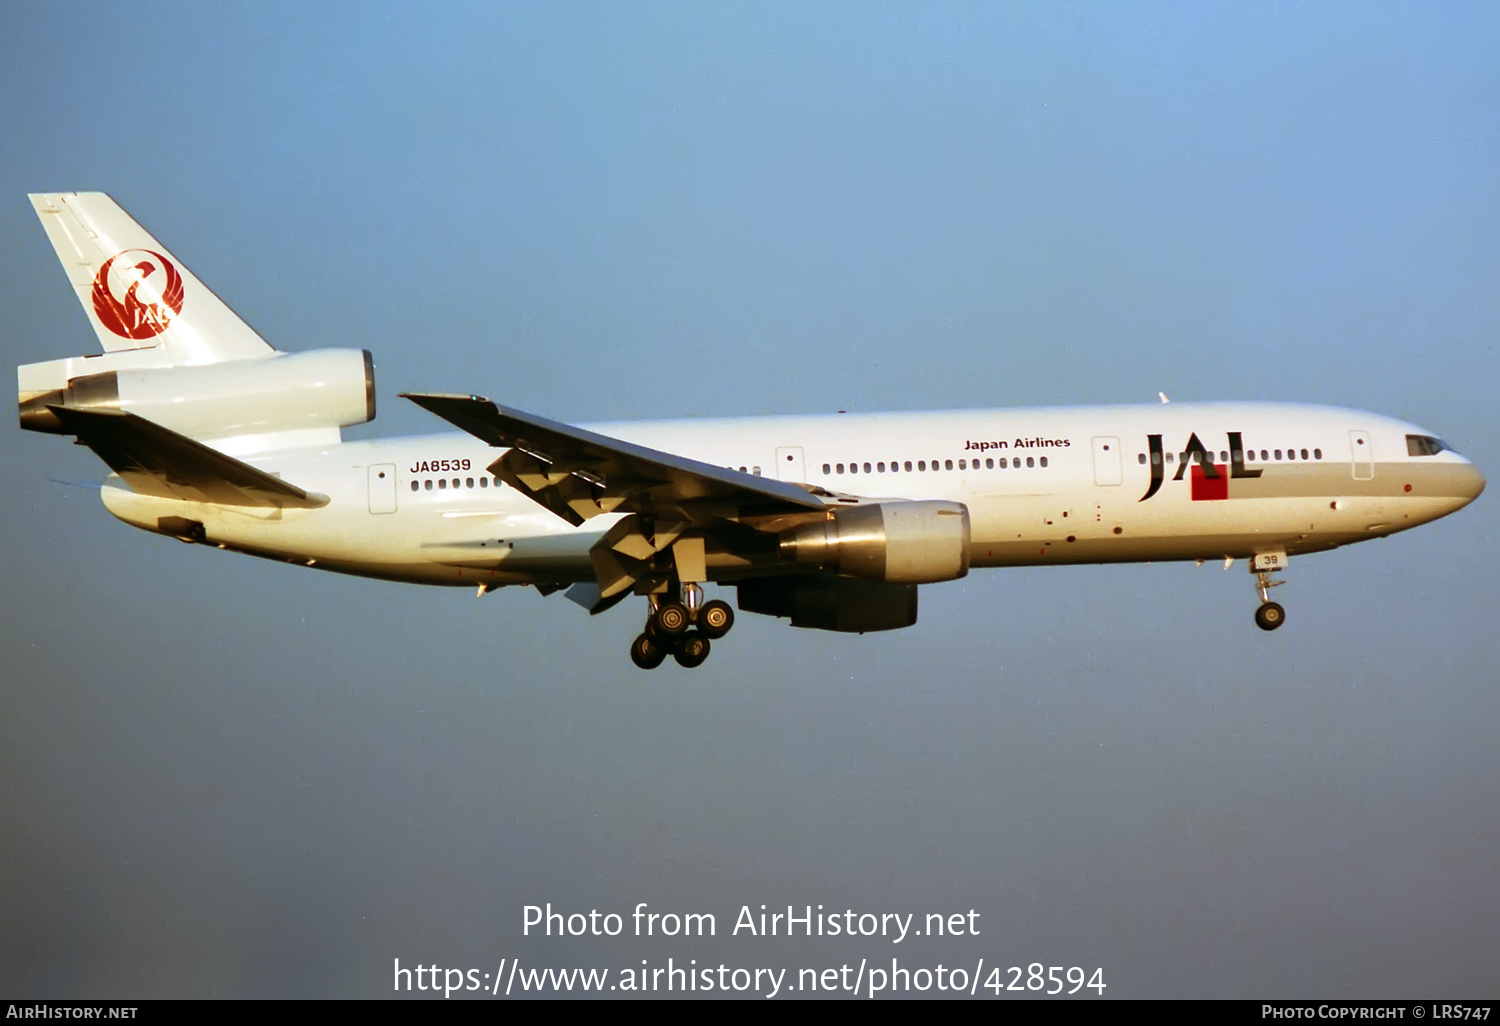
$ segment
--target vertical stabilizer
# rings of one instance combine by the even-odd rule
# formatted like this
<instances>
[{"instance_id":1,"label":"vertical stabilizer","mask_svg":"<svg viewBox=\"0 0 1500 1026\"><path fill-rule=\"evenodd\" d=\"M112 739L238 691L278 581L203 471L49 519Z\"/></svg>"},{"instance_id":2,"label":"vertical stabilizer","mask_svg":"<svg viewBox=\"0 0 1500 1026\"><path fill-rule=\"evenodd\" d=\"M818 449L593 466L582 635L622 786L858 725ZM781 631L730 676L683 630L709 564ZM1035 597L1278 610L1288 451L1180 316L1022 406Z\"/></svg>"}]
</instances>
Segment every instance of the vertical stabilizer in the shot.
<instances>
[{"instance_id":1,"label":"vertical stabilizer","mask_svg":"<svg viewBox=\"0 0 1500 1026\"><path fill-rule=\"evenodd\" d=\"M33 193L31 200L105 352L152 350L151 364L161 366L199 365L272 356L275 351L105 193Z\"/></svg>"}]
</instances>

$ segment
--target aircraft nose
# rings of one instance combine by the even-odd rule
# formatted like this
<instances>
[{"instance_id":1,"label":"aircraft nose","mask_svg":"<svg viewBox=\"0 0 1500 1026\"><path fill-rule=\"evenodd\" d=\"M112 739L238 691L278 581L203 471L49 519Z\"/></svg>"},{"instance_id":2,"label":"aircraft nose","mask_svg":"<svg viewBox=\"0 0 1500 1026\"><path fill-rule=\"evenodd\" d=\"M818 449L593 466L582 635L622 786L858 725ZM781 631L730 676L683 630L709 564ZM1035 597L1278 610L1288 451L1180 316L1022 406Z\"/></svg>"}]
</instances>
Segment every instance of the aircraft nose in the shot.
<instances>
[{"instance_id":1,"label":"aircraft nose","mask_svg":"<svg viewBox=\"0 0 1500 1026\"><path fill-rule=\"evenodd\" d=\"M1471 463L1465 463L1456 467L1452 483L1453 489L1452 494L1463 499L1466 504L1478 498L1486 488L1486 479L1480 470Z\"/></svg>"}]
</instances>

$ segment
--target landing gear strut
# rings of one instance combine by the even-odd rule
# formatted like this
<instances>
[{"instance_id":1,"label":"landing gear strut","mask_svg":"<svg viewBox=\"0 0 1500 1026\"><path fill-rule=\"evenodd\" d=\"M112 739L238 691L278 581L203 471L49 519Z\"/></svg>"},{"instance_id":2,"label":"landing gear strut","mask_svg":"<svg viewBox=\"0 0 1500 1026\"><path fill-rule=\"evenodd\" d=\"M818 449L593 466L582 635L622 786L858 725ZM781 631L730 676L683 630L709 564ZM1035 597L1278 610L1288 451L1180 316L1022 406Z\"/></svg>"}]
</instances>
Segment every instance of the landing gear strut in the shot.
<instances>
[{"instance_id":1,"label":"landing gear strut","mask_svg":"<svg viewBox=\"0 0 1500 1026\"><path fill-rule=\"evenodd\" d=\"M677 587L672 587L664 596L648 595L649 609L644 631L632 643L630 651L632 661L643 670L656 669L671 655L683 668L694 668L701 665L710 655L711 641L726 635L734 624L734 610L729 604L720 600L703 601L702 585L691 583L680 586L680 602Z\"/></svg>"},{"instance_id":2,"label":"landing gear strut","mask_svg":"<svg viewBox=\"0 0 1500 1026\"><path fill-rule=\"evenodd\" d=\"M1254 614L1255 624L1264 631L1275 631L1285 622L1286 614L1283 606L1269 599L1269 589L1286 583L1272 578L1274 572L1286 568L1287 558L1284 552L1256 554L1251 561L1250 569L1257 579L1256 587L1262 603Z\"/></svg>"}]
</instances>

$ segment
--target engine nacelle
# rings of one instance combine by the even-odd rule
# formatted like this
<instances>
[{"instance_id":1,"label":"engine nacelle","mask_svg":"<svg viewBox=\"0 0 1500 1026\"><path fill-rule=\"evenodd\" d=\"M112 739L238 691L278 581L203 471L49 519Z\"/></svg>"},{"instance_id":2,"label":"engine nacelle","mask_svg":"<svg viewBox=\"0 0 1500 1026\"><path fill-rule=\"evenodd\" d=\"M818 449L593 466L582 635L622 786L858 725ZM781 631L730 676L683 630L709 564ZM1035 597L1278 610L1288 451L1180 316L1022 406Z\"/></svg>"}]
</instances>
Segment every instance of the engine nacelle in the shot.
<instances>
[{"instance_id":1,"label":"engine nacelle","mask_svg":"<svg viewBox=\"0 0 1500 1026\"><path fill-rule=\"evenodd\" d=\"M918 588L913 584L892 584L822 575L749 579L738 584L738 607L743 611L790 618L792 626L842 632L871 632L909 627L917 622Z\"/></svg>"},{"instance_id":2,"label":"engine nacelle","mask_svg":"<svg viewBox=\"0 0 1500 1026\"><path fill-rule=\"evenodd\" d=\"M842 576L891 583L929 583L960 578L967 574L970 561L970 519L967 507L962 503L938 500L882 502L878 504L830 509L825 520L799 526L781 535L780 546L783 557L808 566L832 571Z\"/></svg>"},{"instance_id":3,"label":"engine nacelle","mask_svg":"<svg viewBox=\"0 0 1500 1026\"><path fill-rule=\"evenodd\" d=\"M66 433L48 406L120 410L138 415L193 439L212 439L348 426L373 420L375 413L374 361L367 350L330 349L203 365L113 370L70 378L60 387L22 392L19 418L23 429L53 433Z\"/></svg>"}]
</instances>

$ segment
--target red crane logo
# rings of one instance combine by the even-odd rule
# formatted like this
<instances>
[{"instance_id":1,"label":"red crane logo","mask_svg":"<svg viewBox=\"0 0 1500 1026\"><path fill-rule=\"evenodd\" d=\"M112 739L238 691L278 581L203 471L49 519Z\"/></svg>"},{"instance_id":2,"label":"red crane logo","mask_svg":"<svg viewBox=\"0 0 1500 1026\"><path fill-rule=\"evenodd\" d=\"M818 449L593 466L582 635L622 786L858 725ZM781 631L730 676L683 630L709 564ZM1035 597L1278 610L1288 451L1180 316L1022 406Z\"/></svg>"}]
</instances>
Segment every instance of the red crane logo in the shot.
<instances>
[{"instance_id":1,"label":"red crane logo","mask_svg":"<svg viewBox=\"0 0 1500 1026\"><path fill-rule=\"evenodd\" d=\"M100 322L115 335L135 340L144 340L161 334L181 311L184 298L184 287L181 273L160 253L140 249L124 251L105 261L96 276L92 292L94 310Z\"/></svg>"}]
</instances>

